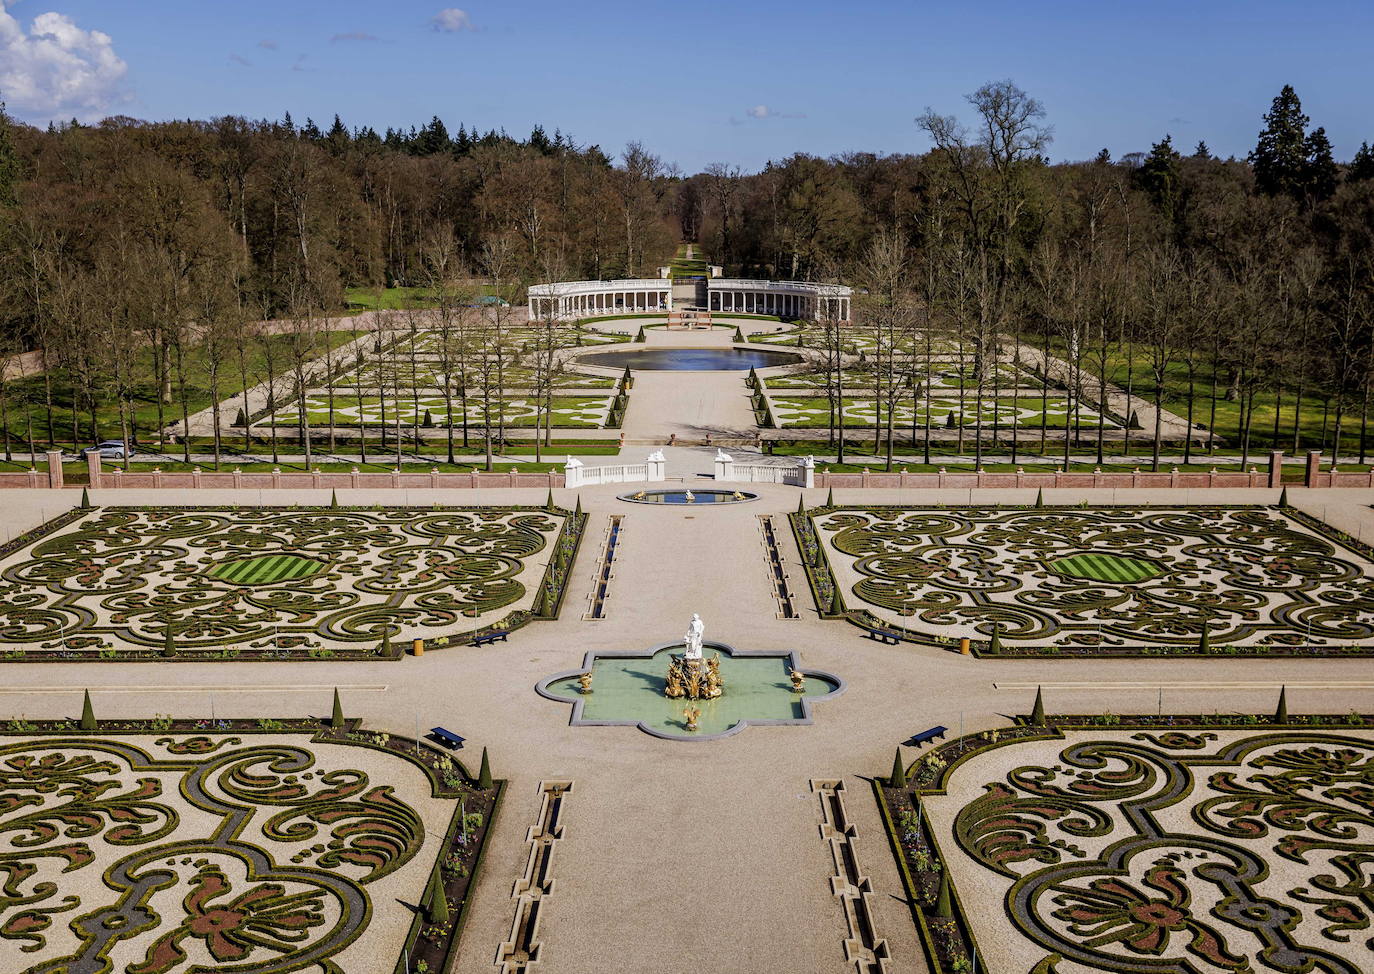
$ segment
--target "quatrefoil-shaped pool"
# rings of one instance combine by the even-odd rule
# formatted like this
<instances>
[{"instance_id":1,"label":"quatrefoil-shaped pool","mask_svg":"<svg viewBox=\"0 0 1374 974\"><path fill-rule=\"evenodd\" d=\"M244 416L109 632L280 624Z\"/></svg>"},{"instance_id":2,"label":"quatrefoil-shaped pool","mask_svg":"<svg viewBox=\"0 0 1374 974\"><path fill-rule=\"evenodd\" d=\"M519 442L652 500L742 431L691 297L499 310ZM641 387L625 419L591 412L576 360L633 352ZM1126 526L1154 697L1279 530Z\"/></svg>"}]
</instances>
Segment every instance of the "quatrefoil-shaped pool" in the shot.
<instances>
[{"instance_id":1,"label":"quatrefoil-shaped pool","mask_svg":"<svg viewBox=\"0 0 1374 974\"><path fill-rule=\"evenodd\" d=\"M644 732L664 739L696 741L716 739L738 733L750 725L804 725L812 723L812 703L837 696L846 686L839 677L817 670L802 669L796 652L744 652L719 642L704 642L704 656L719 654L725 693L713 700L688 701L666 697L663 692L672 656L685 651L681 642L664 643L641 652L587 652L581 668L552 675L537 685L536 692L549 699L573 705L571 726L622 725L637 726ZM697 730L689 732L684 712L690 706L700 710ZM593 675L591 693L581 693L577 677L589 670ZM803 674L803 692L794 691L789 675L794 668Z\"/></svg>"}]
</instances>

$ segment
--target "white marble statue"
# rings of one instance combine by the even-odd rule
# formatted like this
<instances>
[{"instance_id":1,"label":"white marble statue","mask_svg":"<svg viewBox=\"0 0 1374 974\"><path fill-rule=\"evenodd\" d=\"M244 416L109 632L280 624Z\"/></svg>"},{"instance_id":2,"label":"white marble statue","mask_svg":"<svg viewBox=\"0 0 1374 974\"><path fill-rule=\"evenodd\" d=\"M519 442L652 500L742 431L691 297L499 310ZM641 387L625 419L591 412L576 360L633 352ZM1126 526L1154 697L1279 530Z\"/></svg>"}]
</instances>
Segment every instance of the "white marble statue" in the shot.
<instances>
[{"instance_id":1,"label":"white marble statue","mask_svg":"<svg viewBox=\"0 0 1374 974\"><path fill-rule=\"evenodd\" d=\"M704 631L704 624L699 615L694 613L684 638L686 649L684 656L689 660L702 660L702 650Z\"/></svg>"}]
</instances>

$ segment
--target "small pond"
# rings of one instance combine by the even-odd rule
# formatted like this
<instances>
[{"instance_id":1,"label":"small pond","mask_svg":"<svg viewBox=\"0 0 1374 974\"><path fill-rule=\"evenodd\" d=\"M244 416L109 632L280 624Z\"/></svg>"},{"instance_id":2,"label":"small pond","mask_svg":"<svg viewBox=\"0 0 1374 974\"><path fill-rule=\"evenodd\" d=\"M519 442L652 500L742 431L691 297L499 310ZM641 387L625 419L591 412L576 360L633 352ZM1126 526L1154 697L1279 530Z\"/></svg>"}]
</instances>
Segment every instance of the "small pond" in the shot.
<instances>
[{"instance_id":1,"label":"small pond","mask_svg":"<svg viewBox=\"0 0 1374 974\"><path fill-rule=\"evenodd\" d=\"M656 504L691 505L741 503L757 499L758 495L750 492L713 489L688 490L680 489L677 490L656 490L638 491L617 496L619 500L635 503Z\"/></svg>"},{"instance_id":2,"label":"small pond","mask_svg":"<svg viewBox=\"0 0 1374 974\"><path fill-rule=\"evenodd\" d=\"M795 364L804 360L799 354L765 349L733 348L649 348L626 351L607 351L587 353L577 357L578 363L606 368L654 371L741 371Z\"/></svg>"}]
</instances>

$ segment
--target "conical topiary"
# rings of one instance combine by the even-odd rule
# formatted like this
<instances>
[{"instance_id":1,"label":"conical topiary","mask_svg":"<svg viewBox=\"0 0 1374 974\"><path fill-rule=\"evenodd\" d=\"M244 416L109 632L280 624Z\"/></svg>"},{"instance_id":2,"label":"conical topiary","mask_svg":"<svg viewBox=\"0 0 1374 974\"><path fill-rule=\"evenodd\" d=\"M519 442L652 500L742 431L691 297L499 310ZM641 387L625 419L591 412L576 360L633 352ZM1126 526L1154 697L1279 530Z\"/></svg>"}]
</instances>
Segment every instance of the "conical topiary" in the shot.
<instances>
[{"instance_id":1,"label":"conical topiary","mask_svg":"<svg viewBox=\"0 0 1374 974\"><path fill-rule=\"evenodd\" d=\"M1278 503L1278 507L1283 508L1287 508L1289 505L1287 490L1286 485L1282 488Z\"/></svg>"},{"instance_id":2,"label":"conical topiary","mask_svg":"<svg viewBox=\"0 0 1374 974\"><path fill-rule=\"evenodd\" d=\"M88 690L83 691L83 701L82 712L79 725L82 730L97 730L97 724Z\"/></svg>"},{"instance_id":3,"label":"conical topiary","mask_svg":"<svg viewBox=\"0 0 1374 974\"><path fill-rule=\"evenodd\" d=\"M335 489L331 489L331 495L330 508L336 508L340 505L338 503L337 492Z\"/></svg>"},{"instance_id":4,"label":"conical topiary","mask_svg":"<svg viewBox=\"0 0 1374 974\"><path fill-rule=\"evenodd\" d=\"M844 614L844 607L838 586L833 590L830 611L833 616L839 616Z\"/></svg>"},{"instance_id":5,"label":"conical topiary","mask_svg":"<svg viewBox=\"0 0 1374 974\"><path fill-rule=\"evenodd\" d=\"M889 777L889 786L893 788L903 788L907 787L907 780L904 762L900 746L896 750L893 767Z\"/></svg>"},{"instance_id":6,"label":"conical topiary","mask_svg":"<svg viewBox=\"0 0 1374 974\"><path fill-rule=\"evenodd\" d=\"M554 499L551 488L549 488L547 496L545 506L546 511L553 511L555 506Z\"/></svg>"},{"instance_id":7,"label":"conical topiary","mask_svg":"<svg viewBox=\"0 0 1374 974\"><path fill-rule=\"evenodd\" d=\"M236 427L247 427L247 418L244 411L241 407L236 414L234 422L232 425Z\"/></svg>"},{"instance_id":8,"label":"conical topiary","mask_svg":"<svg viewBox=\"0 0 1374 974\"><path fill-rule=\"evenodd\" d=\"M582 517L583 511L579 494L577 495L574 513L576 517Z\"/></svg>"},{"instance_id":9,"label":"conical topiary","mask_svg":"<svg viewBox=\"0 0 1374 974\"><path fill-rule=\"evenodd\" d=\"M389 629L384 632L380 648L381 655L389 657L391 654L391 642L390 633Z\"/></svg>"},{"instance_id":10,"label":"conical topiary","mask_svg":"<svg viewBox=\"0 0 1374 974\"><path fill-rule=\"evenodd\" d=\"M176 648L173 631L173 627L169 621L165 627L164 632L164 642L162 652L162 658L173 658L176 654Z\"/></svg>"},{"instance_id":11,"label":"conical topiary","mask_svg":"<svg viewBox=\"0 0 1374 974\"><path fill-rule=\"evenodd\" d=\"M1044 726L1045 722L1045 714L1043 700L1042 689L1037 686L1037 693L1034 701L1030 718L1031 725L1036 726Z\"/></svg>"},{"instance_id":12,"label":"conical topiary","mask_svg":"<svg viewBox=\"0 0 1374 974\"><path fill-rule=\"evenodd\" d=\"M826 505L828 507L834 507L834 501L833 486L828 491Z\"/></svg>"},{"instance_id":13,"label":"conical topiary","mask_svg":"<svg viewBox=\"0 0 1374 974\"><path fill-rule=\"evenodd\" d=\"M1282 686L1280 695L1274 718L1274 722L1278 724L1287 724L1289 720L1286 699L1286 686Z\"/></svg>"},{"instance_id":14,"label":"conical topiary","mask_svg":"<svg viewBox=\"0 0 1374 974\"><path fill-rule=\"evenodd\" d=\"M345 723L345 719L342 708L338 689L334 688L332 707L330 722L330 727L336 729L342 729Z\"/></svg>"},{"instance_id":15,"label":"conical topiary","mask_svg":"<svg viewBox=\"0 0 1374 974\"><path fill-rule=\"evenodd\" d=\"M493 781L489 763L488 752L486 747L484 747L481 755L480 766L477 784L478 788L482 790L490 790L493 786Z\"/></svg>"},{"instance_id":16,"label":"conical topiary","mask_svg":"<svg viewBox=\"0 0 1374 974\"><path fill-rule=\"evenodd\" d=\"M430 921L435 924L446 924L449 920L449 913L446 895L440 876L440 872L437 867L431 874L425 898L425 903Z\"/></svg>"},{"instance_id":17,"label":"conical topiary","mask_svg":"<svg viewBox=\"0 0 1374 974\"><path fill-rule=\"evenodd\" d=\"M995 654L1000 653L1002 647L1000 637L1000 623L995 623L992 632L989 644L989 652Z\"/></svg>"},{"instance_id":18,"label":"conical topiary","mask_svg":"<svg viewBox=\"0 0 1374 974\"><path fill-rule=\"evenodd\" d=\"M1034 506L1037 508L1044 508L1043 488L1038 488L1037 494Z\"/></svg>"},{"instance_id":19,"label":"conical topiary","mask_svg":"<svg viewBox=\"0 0 1374 974\"><path fill-rule=\"evenodd\" d=\"M1211 651L1210 640L1210 626L1208 621L1204 620L1199 643L1199 651L1202 653L1208 653Z\"/></svg>"},{"instance_id":20,"label":"conical topiary","mask_svg":"<svg viewBox=\"0 0 1374 974\"><path fill-rule=\"evenodd\" d=\"M948 875L947 871L942 871L940 885L934 909L936 916L942 919L952 919L953 915L952 906L952 900L949 885Z\"/></svg>"},{"instance_id":21,"label":"conical topiary","mask_svg":"<svg viewBox=\"0 0 1374 974\"><path fill-rule=\"evenodd\" d=\"M92 507L89 496L87 487L83 487L81 498L80 508L84 510L89 509Z\"/></svg>"},{"instance_id":22,"label":"conical topiary","mask_svg":"<svg viewBox=\"0 0 1374 974\"><path fill-rule=\"evenodd\" d=\"M798 502L797 511L796 513L801 514L805 514L805 498L804 493L800 493Z\"/></svg>"}]
</instances>

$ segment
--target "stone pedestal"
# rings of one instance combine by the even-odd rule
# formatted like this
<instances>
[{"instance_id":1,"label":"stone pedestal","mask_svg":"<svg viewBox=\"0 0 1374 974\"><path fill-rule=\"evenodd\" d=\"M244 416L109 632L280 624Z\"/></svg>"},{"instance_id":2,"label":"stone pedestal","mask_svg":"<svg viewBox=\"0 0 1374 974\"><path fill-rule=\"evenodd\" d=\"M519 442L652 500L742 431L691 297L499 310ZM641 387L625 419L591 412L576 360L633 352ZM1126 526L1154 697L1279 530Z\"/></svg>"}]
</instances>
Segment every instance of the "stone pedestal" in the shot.
<instances>
[{"instance_id":1,"label":"stone pedestal","mask_svg":"<svg viewBox=\"0 0 1374 974\"><path fill-rule=\"evenodd\" d=\"M695 700L714 699L723 693L723 682L719 673L719 657L708 658L689 658L684 655L673 655L664 689L665 697Z\"/></svg>"}]
</instances>

